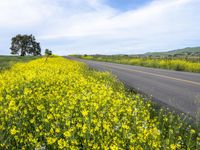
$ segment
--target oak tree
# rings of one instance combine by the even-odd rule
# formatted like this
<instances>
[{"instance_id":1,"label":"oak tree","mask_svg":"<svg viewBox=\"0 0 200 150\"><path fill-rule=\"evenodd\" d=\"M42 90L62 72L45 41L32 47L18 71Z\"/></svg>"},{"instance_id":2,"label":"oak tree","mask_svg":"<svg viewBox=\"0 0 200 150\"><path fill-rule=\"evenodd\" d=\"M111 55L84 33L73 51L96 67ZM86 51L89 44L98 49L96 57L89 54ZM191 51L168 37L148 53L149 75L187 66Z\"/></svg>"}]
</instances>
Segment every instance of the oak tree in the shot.
<instances>
[{"instance_id":1,"label":"oak tree","mask_svg":"<svg viewBox=\"0 0 200 150\"><path fill-rule=\"evenodd\" d=\"M33 56L41 55L41 50L40 43L36 42L36 40L34 36L32 35L23 35L20 34L16 35L16 36L12 38L11 46L10 50L11 48L11 54L17 54L22 56L29 55L35 55Z\"/></svg>"}]
</instances>

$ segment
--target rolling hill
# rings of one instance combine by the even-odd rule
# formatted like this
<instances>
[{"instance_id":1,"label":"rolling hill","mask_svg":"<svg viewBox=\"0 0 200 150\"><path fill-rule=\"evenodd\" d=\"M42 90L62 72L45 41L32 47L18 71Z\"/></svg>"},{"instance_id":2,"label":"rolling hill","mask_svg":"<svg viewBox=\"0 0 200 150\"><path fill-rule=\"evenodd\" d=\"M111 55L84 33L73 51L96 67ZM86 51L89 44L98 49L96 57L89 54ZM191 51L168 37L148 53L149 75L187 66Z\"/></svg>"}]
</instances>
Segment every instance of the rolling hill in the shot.
<instances>
[{"instance_id":1,"label":"rolling hill","mask_svg":"<svg viewBox=\"0 0 200 150\"><path fill-rule=\"evenodd\" d=\"M150 52L143 54L146 56L171 56L169 55L174 56L182 56L186 55L191 56L200 56L200 47L189 47L181 49L180 49L164 52Z\"/></svg>"}]
</instances>

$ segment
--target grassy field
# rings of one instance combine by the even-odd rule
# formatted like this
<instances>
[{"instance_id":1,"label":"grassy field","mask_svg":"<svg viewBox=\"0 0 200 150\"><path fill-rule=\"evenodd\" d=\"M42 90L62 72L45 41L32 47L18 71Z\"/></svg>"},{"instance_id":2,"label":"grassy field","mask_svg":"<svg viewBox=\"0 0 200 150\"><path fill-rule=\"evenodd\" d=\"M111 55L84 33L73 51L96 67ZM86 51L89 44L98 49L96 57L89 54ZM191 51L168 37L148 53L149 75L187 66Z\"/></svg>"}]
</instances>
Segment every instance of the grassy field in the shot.
<instances>
[{"instance_id":1,"label":"grassy field","mask_svg":"<svg viewBox=\"0 0 200 150\"><path fill-rule=\"evenodd\" d=\"M10 68L11 66L18 62L27 62L31 60L33 60L40 57L36 56L25 56L27 57L19 56L0 56L0 71Z\"/></svg>"},{"instance_id":2,"label":"grassy field","mask_svg":"<svg viewBox=\"0 0 200 150\"><path fill-rule=\"evenodd\" d=\"M100 72L89 69L85 64L54 56L48 59L42 58L25 63L15 64L9 69L0 73L0 149L45 149L109 149L113 150L122 149L161 149L165 150L188 149L200 149L200 129L198 120L192 125L182 117L161 108L156 109L150 101L143 100L139 95L127 92L123 84L116 80L116 78L107 72Z\"/></svg>"},{"instance_id":3,"label":"grassy field","mask_svg":"<svg viewBox=\"0 0 200 150\"><path fill-rule=\"evenodd\" d=\"M200 63L199 61L193 62L185 59L173 58L159 58L141 57L134 57L117 55L109 56L95 55L91 56L87 55L83 55L81 56L75 56L77 57L85 59L101 61L118 63L123 64L135 65L140 66L156 68L171 69L169 70L183 71L200 73Z\"/></svg>"}]
</instances>

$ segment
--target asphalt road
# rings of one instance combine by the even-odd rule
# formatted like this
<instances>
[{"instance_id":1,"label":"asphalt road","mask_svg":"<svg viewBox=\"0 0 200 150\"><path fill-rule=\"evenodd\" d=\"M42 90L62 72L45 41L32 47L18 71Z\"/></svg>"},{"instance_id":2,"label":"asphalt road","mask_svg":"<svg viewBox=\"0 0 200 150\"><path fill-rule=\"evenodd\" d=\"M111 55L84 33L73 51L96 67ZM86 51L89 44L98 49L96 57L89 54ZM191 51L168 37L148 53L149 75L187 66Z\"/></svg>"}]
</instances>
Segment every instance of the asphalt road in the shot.
<instances>
[{"instance_id":1,"label":"asphalt road","mask_svg":"<svg viewBox=\"0 0 200 150\"><path fill-rule=\"evenodd\" d=\"M149 96L152 96L154 100L175 109L180 112L188 113L193 116L196 116L196 112L200 110L200 74L196 73L182 72L167 70L150 68L137 66L118 64L114 63L102 62L86 60L75 58L70 57L70 59L83 62L93 68L103 71L107 71L111 72L118 77L118 79L125 83L127 85Z\"/></svg>"}]
</instances>

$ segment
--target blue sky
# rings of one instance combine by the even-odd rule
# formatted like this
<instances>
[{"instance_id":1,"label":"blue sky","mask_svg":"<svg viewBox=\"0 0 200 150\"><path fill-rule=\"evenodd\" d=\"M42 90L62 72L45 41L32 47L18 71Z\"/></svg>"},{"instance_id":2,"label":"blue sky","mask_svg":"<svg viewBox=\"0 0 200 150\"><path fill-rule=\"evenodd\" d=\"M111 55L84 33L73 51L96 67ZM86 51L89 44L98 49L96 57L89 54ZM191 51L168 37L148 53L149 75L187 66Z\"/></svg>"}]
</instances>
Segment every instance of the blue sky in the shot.
<instances>
[{"instance_id":1,"label":"blue sky","mask_svg":"<svg viewBox=\"0 0 200 150\"><path fill-rule=\"evenodd\" d=\"M136 9L141 7L142 6L149 4L149 3L153 1L151 0L105 0L106 4L110 6L111 7L118 9L122 11L126 11Z\"/></svg>"},{"instance_id":2,"label":"blue sky","mask_svg":"<svg viewBox=\"0 0 200 150\"><path fill-rule=\"evenodd\" d=\"M187 47L200 46L200 12L200 0L72 0L18 0L12 1L4 0L0 0L0 55L10 53L10 46L11 38L17 34L33 34L40 43L43 50L46 48L52 49L54 53L59 55L76 54L134 54L143 53L151 51L164 51Z\"/></svg>"}]
</instances>

